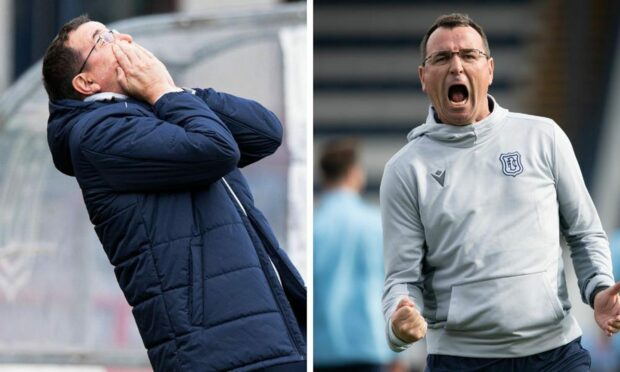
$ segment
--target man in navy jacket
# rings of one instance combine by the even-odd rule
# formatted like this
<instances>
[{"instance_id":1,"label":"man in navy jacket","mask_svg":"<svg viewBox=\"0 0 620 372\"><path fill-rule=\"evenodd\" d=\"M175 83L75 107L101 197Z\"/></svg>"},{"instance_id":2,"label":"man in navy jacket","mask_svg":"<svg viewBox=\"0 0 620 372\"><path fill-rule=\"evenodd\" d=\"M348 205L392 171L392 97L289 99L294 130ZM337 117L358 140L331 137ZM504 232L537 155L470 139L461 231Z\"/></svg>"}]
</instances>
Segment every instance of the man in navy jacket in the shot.
<instances>
[{"instance_id":1,"label":"man in navy jacket","mask_svg":"<svg viewBox=\"0 0 620 372\"><path fill-rule=\"evenodd\" d=\"M274 114L255 102L207 89L185 90L178 88L162 63L128 35L109 30L102 24L81 16L65 24L46 52L43 63L44 82L50 101L48 140L55 166L62 172L76 178L82 190L88 213L133 313L154 371L273 370L305 370L305 311L306 291L302 279L276 240L265 218L254 206L250 189L239 169L273 153L281 143L282 127Z\"/></svg>"}]
</instances>

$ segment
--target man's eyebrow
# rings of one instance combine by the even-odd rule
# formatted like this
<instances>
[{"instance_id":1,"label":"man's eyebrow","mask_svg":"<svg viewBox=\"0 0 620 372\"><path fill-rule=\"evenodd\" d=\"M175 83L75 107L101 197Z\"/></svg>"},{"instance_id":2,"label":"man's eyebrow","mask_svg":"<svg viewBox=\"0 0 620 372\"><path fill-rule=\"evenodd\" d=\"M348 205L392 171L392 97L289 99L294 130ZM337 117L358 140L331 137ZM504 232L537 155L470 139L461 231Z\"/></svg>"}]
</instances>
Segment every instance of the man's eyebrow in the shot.
<instances>
[{"instance_id":1,"label":"man's eyebrow","mask_svg":"<svg viewBox=\"0 0 620 372\"><path fill-rule=\"evenodd\" d=\"M98 29L94 31L91 37L91 39L95 39L100 32L101 34L102 30L100 29Z\"/></svg>"}]
</instances>

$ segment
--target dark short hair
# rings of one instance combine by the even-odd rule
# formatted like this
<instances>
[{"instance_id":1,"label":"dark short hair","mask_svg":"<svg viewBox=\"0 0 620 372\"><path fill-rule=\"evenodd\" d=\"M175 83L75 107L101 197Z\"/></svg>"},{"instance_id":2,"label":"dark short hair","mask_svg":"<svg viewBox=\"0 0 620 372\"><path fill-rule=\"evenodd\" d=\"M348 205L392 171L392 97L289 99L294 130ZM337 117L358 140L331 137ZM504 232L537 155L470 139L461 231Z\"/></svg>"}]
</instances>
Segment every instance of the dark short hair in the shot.
<instances>
[{"instance_id":1,"label":"dark short hair","mask_svg":"<svg viewBox=\"0 0 620 372\"><path fill-rule=\"evenodd\" d=\"M320 166L324 182L337 182L343 179L351 169L358 162L358 140L351 138L341 138L337 139L331 140L323 146L320 158Z\"/></svg>"},{"instance_id":2,"label":"dark short hair","mask_svg":"<svg viewBox=\"0 0 620 372\"><path fill-rule=\"evenodd\" d=\"M471 19L468 15L459 13L451 13L453 14L442 15L438 17L428 30L422 40L420 47L422 59L422 65L427 57L426 53L426 49L429 37L438 28L445 28L452 29L456 27L470 27L477 31L483 40L485 52L489 57L491 55L487 37L481 26Z\"/></svg>"},{"instance_id":3,"label":"dark short hair","mask_svg":"<svg viewBox=\"0 0 620 372\"><path fill-rule=\"evenodd\" d=\"M77 75L82 62L82 57L78 51L66 45L70 33L83 24L92 21L87 15L81 15L64 24L59 32L48 47L44 56L42 69L44 86L50 100L71 99L82 99L81 95L73 87L72 82L73 78Z\"/></svg>"}]
</instances>

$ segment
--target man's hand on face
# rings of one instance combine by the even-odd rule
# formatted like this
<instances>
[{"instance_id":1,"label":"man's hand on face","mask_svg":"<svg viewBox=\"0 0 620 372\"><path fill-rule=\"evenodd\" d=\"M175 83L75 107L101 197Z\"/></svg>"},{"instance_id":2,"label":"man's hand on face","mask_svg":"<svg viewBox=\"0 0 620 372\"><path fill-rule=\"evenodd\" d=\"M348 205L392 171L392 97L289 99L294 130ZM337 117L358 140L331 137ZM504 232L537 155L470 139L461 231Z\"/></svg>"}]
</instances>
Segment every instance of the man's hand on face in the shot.
<instances>
[{"instance_id":1,"label":"man's hand on face","mask_svg":"<svg viewBox=\"0 0 620 372\"><path fill-rule=\"evenodd\" d=\"M594 302L594 317L599 327L609 336L611 336L620 330L620 301L618 294L620 291L620 281L613 286L601 291L595 295Z\"/></svg>"},{"instance_id":2,"label":"man's hand on face","mask_svg":"<svg viewBox=\"0 0 620 372\"><path fill-rule=\"evenodd\" d=\"M180 90L175 85L169 73L163 63L156 58L152 53L136 43L114 43L112 46L114 54L120 67L117 67L117 79L122 88L131 96L145 101L154 104L159 97L166 93Z\"/></svg>"},{"instance_id":3,"label":"man's hand on face","mask_svg":"<svg viewBox=\"0 0 620 372\"><path fill-rule=\"evenodd\" d=\"M408 343L413 343L423 338L426 334L427 328L427 324L413 302L407 298L403 298L398 304L391 318L392 322L392 329L395 335L400 339Z\"/></svg>"}]
</instances>

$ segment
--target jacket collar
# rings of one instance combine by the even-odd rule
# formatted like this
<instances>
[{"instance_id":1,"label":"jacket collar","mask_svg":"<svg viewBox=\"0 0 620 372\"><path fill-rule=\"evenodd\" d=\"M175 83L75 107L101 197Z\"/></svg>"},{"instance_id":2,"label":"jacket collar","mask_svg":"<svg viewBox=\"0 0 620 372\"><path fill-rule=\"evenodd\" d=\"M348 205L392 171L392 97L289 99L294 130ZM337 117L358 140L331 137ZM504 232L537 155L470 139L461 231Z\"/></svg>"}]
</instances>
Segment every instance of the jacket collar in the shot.
<instances>
[{"instance_id":1,"label":"jacket collar","mask_svg":"<svg viewBox=\"0 0 620 372\"><path fill-rule=\"evenodd\" d=\"M111 100L115 100L120 101L127 100L129 97L125 95L117 93L111 92L100 92L102 93L98 93L88 96L82 101L87 102L102 101Z\"/></svg>"},{"instance_id":2,"label":"jacket collar","mask_svg":"<svg viewBox=\"0 0 620 372\"><path fill-rule=\"evenodd\" d=\"M470 147L484 142L498 132L503 123L508 111L500 106L491 95L488 95L489 105L492 109L491 114L482 120L472 124L460 126L440 123L436 120L434 108L430 105L427 117L426 122L412 130L407 136L408 142L418 137L426 136L449 145L460 147Z\"/></svg>"}]
</instances>

